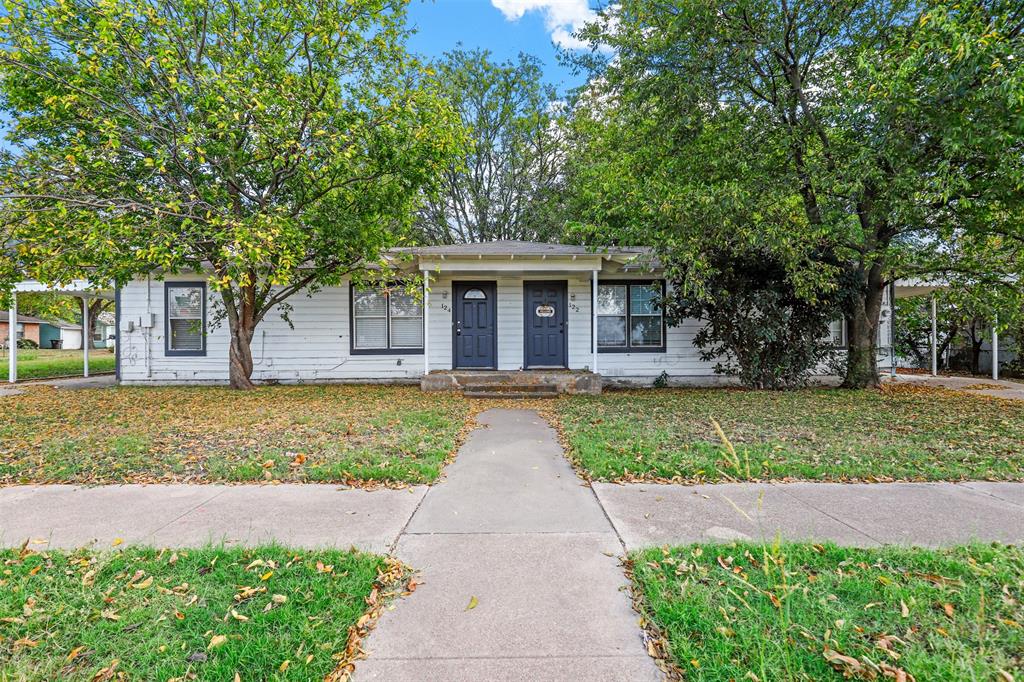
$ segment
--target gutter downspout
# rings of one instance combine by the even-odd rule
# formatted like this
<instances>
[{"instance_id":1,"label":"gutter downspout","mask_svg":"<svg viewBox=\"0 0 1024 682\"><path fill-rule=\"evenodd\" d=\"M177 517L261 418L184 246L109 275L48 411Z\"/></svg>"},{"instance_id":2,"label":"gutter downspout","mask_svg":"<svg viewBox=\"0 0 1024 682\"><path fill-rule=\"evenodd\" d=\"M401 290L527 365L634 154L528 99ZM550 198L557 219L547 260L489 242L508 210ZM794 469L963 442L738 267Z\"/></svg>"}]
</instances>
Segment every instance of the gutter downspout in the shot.
<instances>
[{"instance_id":1,"label":"gutter downspout","mask_svg":"<svg viewBox=\"0 0 1024 682\"><path fill-rule=\"evenodd\" d=\"M598 319L597 315L598 293L598 270L592 271L592 353L593 357L592 362L592 370L594 374L598 374L598 352L597 333Z\"/></svg>"},{"instance_id":2,"label":"gutter downspout","mask_svg":"<svg viewBox=\"0 0 1024 682\"><path fill-rule=\"evenodd\" d=\"M423 342L424 364L424 376L428 375L430 363L429 356L429 270L423 270Z\"/></svg>"}]
</instances>

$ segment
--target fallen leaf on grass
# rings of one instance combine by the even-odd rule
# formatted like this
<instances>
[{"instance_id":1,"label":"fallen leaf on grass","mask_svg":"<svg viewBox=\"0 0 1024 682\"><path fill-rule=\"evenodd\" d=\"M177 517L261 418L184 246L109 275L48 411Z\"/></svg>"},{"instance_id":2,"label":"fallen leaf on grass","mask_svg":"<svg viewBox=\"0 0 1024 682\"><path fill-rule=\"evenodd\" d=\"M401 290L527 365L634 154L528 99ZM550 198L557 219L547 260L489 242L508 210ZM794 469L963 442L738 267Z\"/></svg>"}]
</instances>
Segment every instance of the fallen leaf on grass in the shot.
<instances>
[{"instance_id":1,"label":"fallen leaf on grass","mask_svg":"<svg viewBox=\"0 0 1024 682\"><path fill-rule=\"evenodd\" d=\"M210 650L219 647L227 642L227 636L223 635L214 635L208 645L207 649Z\"/></svg>"},{"instance_id":2,"label":"fallen leaf on grass","mask_svg":"<svg viewBox=\"0 0 1024 682\"><path fill-rule=\"evenodd\" d=\"M85 646L79 646L72 649L67 656L65 660L69 662L72 661L84 650Z\"/></svg>"}]
</instances>

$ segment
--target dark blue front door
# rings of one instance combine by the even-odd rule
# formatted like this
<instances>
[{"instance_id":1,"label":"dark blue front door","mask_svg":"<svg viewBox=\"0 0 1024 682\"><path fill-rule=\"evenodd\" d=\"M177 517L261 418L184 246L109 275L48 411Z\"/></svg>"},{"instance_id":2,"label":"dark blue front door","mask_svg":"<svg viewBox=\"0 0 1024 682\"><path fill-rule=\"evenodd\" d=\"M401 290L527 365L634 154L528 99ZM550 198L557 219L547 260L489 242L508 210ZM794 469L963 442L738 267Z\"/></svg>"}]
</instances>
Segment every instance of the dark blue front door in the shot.
<instances>
[{"instance_id":1,"label":"dark blue front door","mask_svg":"<svg viewBox=\"0 0 1024 682\"><path fill-rule=\"evenodd\" d=\"M524 282L525 367L567 367L567 346L566 313L567 285L563 280L553 282Z\"/></svg>"},{"instance_id":2,"label":"dark blue front door","mask_svg":"<svg viewBox=\"0 0 1024 682\"><path fill-rule=\"evenodd\" d=\"M496 368L496 285L492 283L474 283L456 282L454 286L454 367L459 368Z\"/></svg>"}]
</instances>

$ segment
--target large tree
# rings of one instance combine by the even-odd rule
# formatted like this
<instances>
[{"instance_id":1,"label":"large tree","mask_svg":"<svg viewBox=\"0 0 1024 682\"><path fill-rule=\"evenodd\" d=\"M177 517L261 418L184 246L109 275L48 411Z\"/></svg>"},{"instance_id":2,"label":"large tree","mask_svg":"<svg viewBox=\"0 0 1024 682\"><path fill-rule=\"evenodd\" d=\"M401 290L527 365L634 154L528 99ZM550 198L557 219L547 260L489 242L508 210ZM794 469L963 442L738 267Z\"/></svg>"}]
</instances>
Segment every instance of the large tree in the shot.
<instances>
[{"instance_id":1,"label":"large tree","mask_svg":"<svg viewBox=\"0 0 1024 682\"><path fill-rule=\"evenodd\" d=\"M522 54L515 60L496 63L487 51L457 49L447 53L434 66L449 101L458 113L470 137L462 153L446 170L440 192L425 201L417 220L422 239L429 243L477 242L506 239L547 241L560 235L561 227L558 212L560 169L564 148L557 127L558 106L554 89L543 83L541 65L536 58Z\"/></svg>"},{"instance_id":2,"label":"large tree","mask_svg":"<svg viewBox=\"0 0 1024 682\"><path fill-rule=\"evenodd\" d=\"M381 251L401 241L411 227L416 201L447 166L461 138L454 113L428 80L427 71L405 53L405 0L100 0L8 0L1 20L0 101L12 124L2 170L7 262L0 270L56 283L80 276L122 282L143 272L209 271L230 331L230 384L239 388L251 387L251 341L257 325L271 311L286 311L289 296L332 284L378 260Z\"/></svg>"},{"instance_id":3,"label":"large tree","mask_svg":"<svg viewBox=\"0 0 1024 682\"><path fill-rule=\"evenodd\" d=\"M966 0L957 4L936 0L720 0L622 0L581 36L610 49L596 50L581 62L593 74L576 107L574 158L570 168L582 219L611 238L654 245L671 272L685 272L681 294L699 296L715 273L707 253L720 248L769 248L786 263L791 278L809 301L841 285L851 287L846 306L849 348L845 386L860 387L878 384L876 337L886 283L905 273L939 273L953 243L968 236L1001 233L1009 239L1022 239L1020 212L1024 182L1024 5L1011 0Z\"/></svg>"}]
</instances>

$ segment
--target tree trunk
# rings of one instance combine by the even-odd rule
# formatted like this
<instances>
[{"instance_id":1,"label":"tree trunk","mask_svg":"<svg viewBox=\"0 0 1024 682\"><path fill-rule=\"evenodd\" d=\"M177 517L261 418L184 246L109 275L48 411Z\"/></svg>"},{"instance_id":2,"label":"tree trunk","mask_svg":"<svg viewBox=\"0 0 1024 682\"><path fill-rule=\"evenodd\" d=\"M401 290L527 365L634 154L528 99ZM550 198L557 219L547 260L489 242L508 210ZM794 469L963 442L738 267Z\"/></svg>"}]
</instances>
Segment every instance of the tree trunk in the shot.
<instances>
[{"instance_id":1,"label":"tree trunk","mask_svg":"<svg viewBox=\"0 0 1024 682\"><path fill-rule=\"evenodd\" d=\"M843 388L859 389L880 387L881 381L879 373L876 342L884 287L880 267L876 265L862 275L863 284L855 296L848 314L848 352L846 374L842 383Z\"/></svg>"},{"instance_id":2,"label":"tree trunk","mask_svg":"<svg viewBox=\"0 0 1024 682\"><path fill-rule=\"evenodd\" d=\"M253 364L251 349L251 342L254 335L257 320L255 308L255 287L239 287L237 294L226 290L223 295L230 334L229 357L229 386L234 389L251 389L255 386L251 379Z\"/></svg>"}]
</instances>

